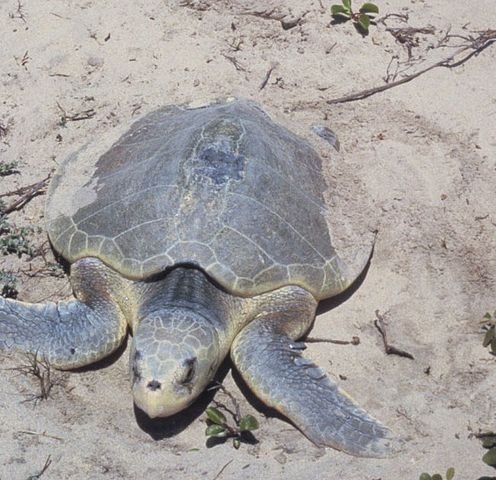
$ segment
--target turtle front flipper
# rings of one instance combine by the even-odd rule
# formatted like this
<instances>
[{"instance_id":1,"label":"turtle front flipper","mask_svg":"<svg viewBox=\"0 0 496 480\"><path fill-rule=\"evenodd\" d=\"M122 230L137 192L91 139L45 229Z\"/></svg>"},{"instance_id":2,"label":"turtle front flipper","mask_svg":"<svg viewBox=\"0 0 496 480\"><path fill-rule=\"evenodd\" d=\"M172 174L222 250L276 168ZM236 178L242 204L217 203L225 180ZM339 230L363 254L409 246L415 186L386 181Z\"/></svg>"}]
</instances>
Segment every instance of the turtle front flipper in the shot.
<instances>
[{"instance_id":1,"label":"turtle front flipper","mask_svg":"<svg viewBox=\"0 0 496 480\"><path fill-rule=\"evenodd\" d=\"M260 318L247 326L237 337L232 347L231 356L237 368L245 381L252 390L264 403L280 412L295 424L311 441L320 446L329 446L353 455L365 457L387 457L393 455L398 445L392 432L381 424L353 402L323 371L310 361L302 357L301 352L305 348L303 343L293 341L281 331L284 324Z\"/></svg>"},{"instance_id":2,"label":"turtle front flipper","mask_svg":"<svg viewBox=\"0 0 496 480\"><path fill-rule=\"evenodd\" d=\"M43 358L56 368L67 369L81 367L97 361L108 355L121 344L126 334L127 324L118 306L110 299L107 270L100 262L92 259L84 259L73 266L72 284L76 294L81 300L66 301L57 303L31 304L8 299L0 298L0 351L15 351L36 354L39 358Z\"/></svg>"},{"instance_id":3,"label":"turtle front flipper","mask_svg":"<svg viewBox=\"0 0 496 480\"><path fill-rule=\"evenodd\" d=\"M35 354L57 368L64 369L76 368L90 364L108 355L122 343L123 334L117 323L103 317L86 305L76 300L67 302L38 304L31 304L0 298L0 351L17 351Z\"/></svg>"}]
</instances>

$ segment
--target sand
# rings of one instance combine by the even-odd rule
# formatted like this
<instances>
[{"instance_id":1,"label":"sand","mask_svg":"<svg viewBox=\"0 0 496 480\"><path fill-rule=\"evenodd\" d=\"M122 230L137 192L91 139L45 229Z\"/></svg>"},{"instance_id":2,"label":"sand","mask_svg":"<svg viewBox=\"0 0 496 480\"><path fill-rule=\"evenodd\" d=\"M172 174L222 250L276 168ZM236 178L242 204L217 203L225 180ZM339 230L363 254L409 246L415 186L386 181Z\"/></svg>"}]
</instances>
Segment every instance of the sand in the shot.
<instances>
[{"instance_id":1,"label":"sand","mask_svg":"<svg viewBox=\"0 0 496 480\"><path fill-rule=\"evenodd\" d=\"M254 407L227 370L224 383L244 411L259 418L258 443L234 449L230 441L207 449L204 435L206 398L183 416L152 426L133 411L125 348L97 368L71 373L53 373L56 383L47 401L24 401L39 390L36 379L12 369L26 362L21 355L0 357L0 479L25 479L40 472L49 458L42 479L206 479L305 478L373 480L416 479L424 471L433 474L454 466L457 480L494 476L496 472L481 462L483 450L473 433L496 429L496 359L482 346L481 319L486 312L496 310L496 210L494 205L496 178L496 46L490 47L456 68L437 68L405 84L359 101L332 105L326 101L382 84L393 56L401 62L396 80L449 56L464 39L449 38L449 47L438 46L448 31L461 36L496 27L496 12L492 0L470 1L377 0L382 14L409 14L406 24L391 15L362 38L349 23L332 25L328 1L178 1L80 0L26 1L4 0L0 2L0 84L1 160L19 162L19 174L0 178L1 193L44 179L73 150L107 135L141 115L165 104L202 101L231 95L251 98L262 104L274 119L306 138L318 150L325 162L336 237L345 241L348 228L378 229L375 252L366 276L352 294L322 307L311 336L343 339L359 336L359 346L310 343L306 354L334 377L360 404L406 439L405 449L397 458L378 460L355 458L334 450L316 448L290 424ZM0 257L0 267L17 273L19 298L30 302L71 298L67 280L44 274L44 259L10 256ZM33 242L52 260L43 230L45 195L39 195L8 218L18 226L38 226ZM390 343L413 354L414 360L385 354L382 339L374 325L377 309L384 319ZM413 36L409 61L408 43L400 43L387 28L433 28ZM310 131L313 125L327 126L339 135L340 152ZM395 72L394 59L388 71Z\"/></svg>"}]
</instances>

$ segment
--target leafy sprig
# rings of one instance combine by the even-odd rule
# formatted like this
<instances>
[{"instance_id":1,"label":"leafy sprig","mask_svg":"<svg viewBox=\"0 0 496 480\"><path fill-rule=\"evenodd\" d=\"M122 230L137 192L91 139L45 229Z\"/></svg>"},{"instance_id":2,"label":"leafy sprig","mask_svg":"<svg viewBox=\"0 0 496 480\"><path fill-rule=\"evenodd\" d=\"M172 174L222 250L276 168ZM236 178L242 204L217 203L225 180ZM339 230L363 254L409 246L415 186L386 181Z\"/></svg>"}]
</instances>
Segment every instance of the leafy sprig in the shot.
<instances>
[{"instance_id":1,"label":"leafy sprig","mask_svg":"<svg viewBox=\"0 0 496 480\"><path fill-rule=\"evenodd\" d=\"M208 438L223 439L232 438L234 448L238 449L242 441L250 443L256 441L251 432L259 428L259 424L256 418L249 414L245 415L241 415L239 405L233 395L229 393L225 387L219 384L212 388L220 389L229 399L233 407L230 408L218 401L214 400L216 407L209 407L206 409L207 421L207 427L205 433ZM232 422L228 421L227 417L220 410L224 410L232 418Z\"/></svg>"},{"instance_id":2,"label":"leafy sprig","mask_svg":"<svg viewBox=\"0 0 496 480\"><path fill-rule=\"evenodd\" d=\"M373 19L379 12L379 8L373 3L367 2L363 4L357 12L353 11L351 4L351 0L342 0L342 5L336 4L331 6L331 13L335 20L340 21L346 21L351 20L357 29L364 34L368 34L370 24Z\"/></svg>"}]
</instances>

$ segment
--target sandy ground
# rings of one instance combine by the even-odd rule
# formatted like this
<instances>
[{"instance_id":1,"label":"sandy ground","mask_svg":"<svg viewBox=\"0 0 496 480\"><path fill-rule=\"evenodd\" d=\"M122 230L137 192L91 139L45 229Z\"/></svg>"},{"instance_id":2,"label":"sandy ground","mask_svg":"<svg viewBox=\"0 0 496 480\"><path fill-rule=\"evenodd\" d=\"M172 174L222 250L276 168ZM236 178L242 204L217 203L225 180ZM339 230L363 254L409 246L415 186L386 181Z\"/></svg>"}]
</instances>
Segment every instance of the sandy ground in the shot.
<instances>
[{"instance_id":1,"label":"sandy ground","mask_svg":"<svg viewBox=\"0 0 496 480\"><path fill-rule=\"evenodd\" d=\"M151 426L133 410L127 373L127 353L122 351L103 366L81 372L57 374L51 399L36 404L22 401L38 389L36 380L11 369L26 361L18 356L0 358L0 479L25 479L40 472L47 459L51 461L42 479L193 479L310 478L371 480L416 479L424 471L435 473L454 467L460 480L494 476L496 472L482 463L480 442L469 434L496 428L496 360L481 345L480 321L485 312L496 309L496 210L494 205L496 178L496 46L491 47L455 69L437 68L409 83L357 102L329 106L327 100L382 84L392 57L408 61L408 50L380 23L367 38L359 35L350 24L331 25L330 3L323 1L228 1L32 0L0 0L0 84L1 160L19 162L19 174L0 179L1 192L8 192L46 177L69 152L160 106L232 95L246 96L260 102L275 119L308 139L325 159L333 206L353 226L379 229L375 253L365 279L352 295L318 316L311 336L362 340L358 346L311 343L306 352L365 407L407 440L405 451L391 460L356 459L340 452L316 448L289 424L253 408L228 371L224 382L244 411L260 418L259 443L234 450L229 442L208 449L205 444L204 400L183 416ZM388 17L388 27L433 27L432 33L415 35L409 74L451 54L455 49L437 46L448 30L459 35L496 27L494 0L466 1L377 0L382 13L409 14L407 24ZM43 260L9 256L0 258L0 268L17 271L19 298L28 301L55 300L71 296L67 281L42 274ZM18 226L43 226L43 194L9 217ZM390 342L414 355L414 360L385 354L380 335L373 325L376 309L384 315ZM340 154L310 131L316 123L337 132L341 145ZM35 243L48 250L43 232L36 234ZM263 89L259 89L270 68L274 68ZM453 37L449 45L464 43Z\"/></svg>"}]
</instances>

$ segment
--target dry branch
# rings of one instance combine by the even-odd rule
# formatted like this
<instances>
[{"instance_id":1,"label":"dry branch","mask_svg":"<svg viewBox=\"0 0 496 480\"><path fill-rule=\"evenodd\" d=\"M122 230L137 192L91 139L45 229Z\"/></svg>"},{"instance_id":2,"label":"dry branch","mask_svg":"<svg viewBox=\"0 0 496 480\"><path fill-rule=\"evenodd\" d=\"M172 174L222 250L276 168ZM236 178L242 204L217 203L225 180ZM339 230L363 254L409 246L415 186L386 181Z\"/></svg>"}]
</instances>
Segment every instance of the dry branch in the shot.
<instances>
[{"instance_id":1,"label":"dry branch","mask_svg":"<svg viewBox=\"0 0 496 480\"><path fill-rule=\"evenodd\" d=\"M376 319L374 324L378 330L382 337L386 354L390 355L392 354L407 358L414 360L413 355L392 345L388 342L383 316L379 313L379 309L375 311Z\"/></svg>"},{"instance_id":2,"label":"dry branch","mask_svg":"<svg viewBox=\"0 0 496 480\"><path fill-rule=\"evenodd\" d=\"M17 189L17 190L0 195L0 197L11 196L19 196L19 198L15 200L3 209L1 213L4 215L8 214L15 210L17 210L21 208L25 205L33 198L43 192L50 178L50 174L45 179L30 185Z\"/></svg>"},{"instance_id":3,"label":"dry branch","mask_svg":"<svg viewBox=\"0 0 496 480\"><path fill-rule=\"evenodd\" d=\"M477 37L470 36L466 37L458 36L468 43L445 59L435 63L417 72L407 76L399 80L380 86L364 90L348 95L334 99L327 100L326 104L331 104L344 103L363 99L378 93L388 90L392 88L409 82L435 68L441 67L454 68L461 65L480 53L496 41L496 30L489 29L478 33Z\"/></svg>"}]
</instances>

